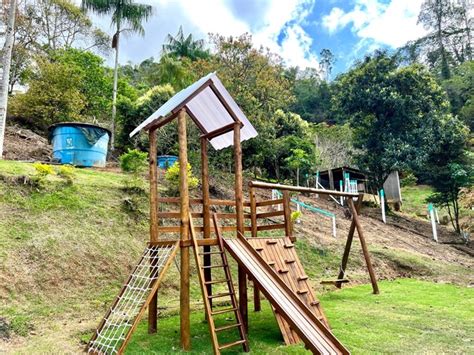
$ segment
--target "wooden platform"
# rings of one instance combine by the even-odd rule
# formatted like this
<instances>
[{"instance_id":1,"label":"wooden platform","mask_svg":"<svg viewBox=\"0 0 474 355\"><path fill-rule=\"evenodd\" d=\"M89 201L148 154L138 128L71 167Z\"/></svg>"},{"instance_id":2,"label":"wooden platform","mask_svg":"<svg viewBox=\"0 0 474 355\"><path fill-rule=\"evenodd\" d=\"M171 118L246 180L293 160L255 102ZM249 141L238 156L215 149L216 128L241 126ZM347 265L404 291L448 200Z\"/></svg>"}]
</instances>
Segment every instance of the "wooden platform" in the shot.
<instances>
[{"instance_id":1,"label":"wooden platform","mask_svg":"<svg viewBox=\"0 0 474 355\"><path fill-rule=\"evenodd\" d=\"M248 243L253 247L272 269L276 271L279 276L284 282L328 329L330 329L328 322L324 314L319 301L315 296L309 284L307 276L297 254L293 244L288 237L282 237L280 238L247 238ZM301 341L298 335L278 312L274 307L273 310L286 344L295 344Z\"/></svg>"}]
</instances>

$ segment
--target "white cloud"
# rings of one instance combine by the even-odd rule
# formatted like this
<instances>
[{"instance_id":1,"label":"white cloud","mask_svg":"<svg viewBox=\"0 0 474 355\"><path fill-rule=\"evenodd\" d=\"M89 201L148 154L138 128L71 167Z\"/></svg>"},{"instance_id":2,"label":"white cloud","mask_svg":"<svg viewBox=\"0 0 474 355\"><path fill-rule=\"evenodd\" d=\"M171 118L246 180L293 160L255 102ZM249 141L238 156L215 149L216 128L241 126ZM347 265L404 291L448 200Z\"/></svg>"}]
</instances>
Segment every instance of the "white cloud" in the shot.
<instances>
[{"instance_id":1,"label":"white cloud","mask_svg":"<svg viewBox=\"0 0 474 355\"><path fill-rule=\"evenodd\" d=\"M395 48L403 45L407 42L418 38L422 36L426 33L422 26L417 24L417 19L422 0L392 0L387 4L382 3L377 0L356 0L356 4L352 10L347 12L337 7L333 8L329 14L323 17L322 24L330 33L334 33L344 28L352 23L351 30L360 38L367 41L381 45L387 45Z\"/></svg>"},{"instance_id":2,"label":"white cloud","mask_svg":"<svg viewBox=\"0 0 474 355\"><path fill-rule=\"evenodd\" d=\"M308 66L317 67L318 63L315 54L311 52L312 39L303 28L304 22L312 10L315 0L295 0L273 1L261 0L252 8L257 14L240 14L238 9L244 5L237 0L209 0L205 1L173 0L139 0L154 6L154 15L144 26L146 35L142 38L136 35L131 36L123 40L121 48L120 60L121 64L128 61L139 62L151 56L158 57L163 43L168 33L175 34L179 25L183 25L185 33L192 33L197 38L207 38L207 34L211 32L228 36L232 35L237 36L245 32L251 33L257 46L261 45L280 55L288 65ZM94 17L94 21L102 28L110 33L110 19Z\"/></svg>"},{"instance_id":3,"label":"white cloud","mask_svg":"<svg viewBox=\"0 0 474 355\"><path fill-rule=\"evenodd\" d=\"M311 67L318 68L319 64L316 55L312 52L311 48L313 40L307 32L303 29L303 25L314 6L314 0L287 0L285 1L274 1L264 14L259 26L255 30L253 34L255 43L269 48L273 52L279 54L289 66L298 66L302 68ZM278 43L278 38L281 33L281 43Z\"/></svg>"},{"instance_id":4,"label":"white cloud","mask_svg":"<svg viewBox=\"0 0 474 355\"><path fill-rule=\"evenodd\" d=\"M319 68L318 60L315 54L311 52L312 39L300 26L296 25L285 29L285 37L281 44L282 53L286 54L286 63L290 66L298 66L302 68L310 67Z\"/></svg>"}]
</instances>

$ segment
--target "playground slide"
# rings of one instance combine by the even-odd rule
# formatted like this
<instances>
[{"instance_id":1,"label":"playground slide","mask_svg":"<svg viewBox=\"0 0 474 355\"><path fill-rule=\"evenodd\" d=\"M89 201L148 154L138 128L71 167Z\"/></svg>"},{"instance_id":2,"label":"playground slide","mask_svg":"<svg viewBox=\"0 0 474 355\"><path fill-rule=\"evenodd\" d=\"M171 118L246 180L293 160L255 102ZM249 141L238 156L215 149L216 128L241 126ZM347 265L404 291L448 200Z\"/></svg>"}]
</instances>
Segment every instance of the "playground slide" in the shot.
<instances>
[{"instance_id":1,"label":"playground slide","mask_svg":"<svg viewBox=\"0 0 474 355\"><path fill-rule=\"evenodd\" d=\"M236 239L224 239L224 245L240 266L244 268L249 275L277 311L290 325L303 341L308 349L314 353L325 354L351 354L311 311L283 281L278 275L251 246L244 237L240 236Z\"/></svg>"}]
</instances>

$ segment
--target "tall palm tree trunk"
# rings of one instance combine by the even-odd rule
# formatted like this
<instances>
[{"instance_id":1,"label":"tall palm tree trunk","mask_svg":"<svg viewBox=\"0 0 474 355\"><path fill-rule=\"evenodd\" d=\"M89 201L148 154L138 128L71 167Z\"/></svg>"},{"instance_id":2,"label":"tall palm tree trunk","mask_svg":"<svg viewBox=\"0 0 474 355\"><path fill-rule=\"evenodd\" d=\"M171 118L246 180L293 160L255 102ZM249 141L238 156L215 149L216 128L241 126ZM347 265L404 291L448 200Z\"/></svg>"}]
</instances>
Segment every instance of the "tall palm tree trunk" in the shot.
<instances>
[{"instance_id":1,"label":"tall palm tree trunk","mask_svg":"<svg viewBox=\"0 0 474 355\"><path fill-rule=\"evenodd\" d=\"M11 58L14 36L15 15L16 15L17 0L10 0L10 6L8 14L8 20L5 43L3 51L2 66L3 70L0 87L0 159L3 159L3 151L4 139L6 124L6 119L8 96L9 74L10 74Z\"/></svg>"},{"instance_id":2,"label":"tall palm tree trunk","mask_svg":"<svg viewBox=\"0 0 474 355\"><path fill-rule=\"evenodd\" d=\"M111 129L112 133L111 142L111 150L113 151L115 147L115 139L116 113L117 95L118 77L119 55L119 46L120 28L120 24L118 21L117 26L117 31L114 38L115 56L114 72L113 83L113 90L112 113L112 125Z\"/></svg>"}]
</instances>

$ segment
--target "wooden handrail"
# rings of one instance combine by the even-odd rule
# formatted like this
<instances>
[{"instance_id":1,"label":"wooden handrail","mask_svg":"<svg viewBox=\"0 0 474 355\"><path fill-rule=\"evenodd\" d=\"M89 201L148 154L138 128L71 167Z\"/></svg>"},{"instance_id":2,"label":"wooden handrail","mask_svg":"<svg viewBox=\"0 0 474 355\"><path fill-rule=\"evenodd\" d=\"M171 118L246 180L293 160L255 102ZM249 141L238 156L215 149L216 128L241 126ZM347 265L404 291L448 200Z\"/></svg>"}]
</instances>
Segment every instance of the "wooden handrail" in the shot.
<instances>
[{"instance_id":1,"label":"wooden handrail","mask_svg":"<svg viewBox=\"0 0 474 355\"><path fill-rule=\"evenodd\" d=\"M313 193L317 194L338 196L347 197L358 197L363 194L344 192L332 190L327 190L296 186L279 184L269 183L257 181L251 181L248 186L252 187L266 189L277 189L285 191L293 191L305 193Z\"/></svg>"}]
</instances>

